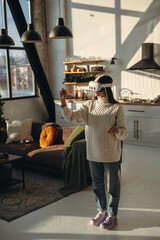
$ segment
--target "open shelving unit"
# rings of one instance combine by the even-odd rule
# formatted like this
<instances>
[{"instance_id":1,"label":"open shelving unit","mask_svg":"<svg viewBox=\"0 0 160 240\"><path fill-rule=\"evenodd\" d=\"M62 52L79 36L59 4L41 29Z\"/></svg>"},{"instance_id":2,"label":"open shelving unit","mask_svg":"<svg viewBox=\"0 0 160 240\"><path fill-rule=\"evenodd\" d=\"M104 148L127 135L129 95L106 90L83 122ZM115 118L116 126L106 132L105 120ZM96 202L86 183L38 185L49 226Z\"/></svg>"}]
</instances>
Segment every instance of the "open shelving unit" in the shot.
<instances>
[{"instance_id":1,"label":"open shelving unit","mask_svg":"<svg viewBox=\"0 0 160 240\"><path fill-rule=\"evenodd\" d=\"M63 65L64 63L67 67L67 71L63 72L66 74L83 74L88 73L89 75L89 73L93 74L91 73L95 74L99 73L104 72L104 70L102 71L89 71L91 70L83 71L75 71L73 72L68 69L71 69L71 66L76 65L74 66L81 65L85 65L87 66L92 65L96 65L97 68L98 66L98 64L106 61L104 60L88 60L86 61L75 61L63 62Z\"/></svg>"},{"instance_id":2,"label":"open shelving unit","mask_svg":"<svg viewBox=\"0 0 160 240\"><path fill-rule=\"evenodd\" d=\"M66 89L68 93L69 94L74 95L74 92L77 87L83 88L82 87L84 86L85 89L87 85L88 87L88 82L95 79L96 75L104 72L104 68L102 65L102 70L98 70L99 64L102 63L106 62L106 60L98 59L97 60L93 60L77 61L64 61L63 63L65 66L65 73L64 71L65 76L65 80L64 84L66 85ZM95 66L95 70L94 72L91 68L91 64ZM75 69L77 71L74 71L74 67Z\"/></svg>"}]
</instances>

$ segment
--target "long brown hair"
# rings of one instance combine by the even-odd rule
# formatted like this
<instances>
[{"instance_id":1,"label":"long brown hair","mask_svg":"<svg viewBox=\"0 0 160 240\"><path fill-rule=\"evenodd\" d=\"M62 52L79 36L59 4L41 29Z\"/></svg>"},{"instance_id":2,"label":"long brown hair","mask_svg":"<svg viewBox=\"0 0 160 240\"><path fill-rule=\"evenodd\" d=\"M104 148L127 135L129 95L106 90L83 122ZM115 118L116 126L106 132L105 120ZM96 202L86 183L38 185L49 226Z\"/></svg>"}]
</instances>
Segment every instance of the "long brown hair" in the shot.
<instances>
[{"instance_id":1,"label":"long brown hair","mask_svg":"<svg viewBox=\"0 0 160 240\"><path fill-rule=\"evenodd\" d=\"M113 93L111 87L105 87L107 88L103 88L99 91L105 91L105 94L107 91L108 102L111 103L115 104L119 102L117 101L116 101L113 95ZM113 79L108 75L102 75L104 76L100 77L98 81L100 84L111 83L113 82Z\"/></svg>"}]
</instances>

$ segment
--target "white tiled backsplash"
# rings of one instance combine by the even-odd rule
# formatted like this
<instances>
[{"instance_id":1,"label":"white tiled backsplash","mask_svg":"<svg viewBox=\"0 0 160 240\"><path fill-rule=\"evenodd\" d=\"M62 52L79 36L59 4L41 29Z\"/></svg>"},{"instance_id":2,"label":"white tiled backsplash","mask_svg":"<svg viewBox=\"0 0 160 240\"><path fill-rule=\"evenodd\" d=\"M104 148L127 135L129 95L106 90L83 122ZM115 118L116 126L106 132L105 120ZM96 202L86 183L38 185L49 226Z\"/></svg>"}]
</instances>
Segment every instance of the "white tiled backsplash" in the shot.
<instances>
[{"instance_id":1,"label":"white tiled backsplash","mask_svg":"<svg viewBox=\"0 0 160 240\"><path fill-rule=\"evenodd\" d=\"M154 73L155 74L146 72L147 73L139 72L135 73L135 71L131 72L130 72L123 71L121 75L121 88L127 88L131 90L132 92L136 93L140 93L141 98L144 99L153 99L159 95L160 95L160 76L158 71L154 71Z\"/></svg>"}]
</instances>

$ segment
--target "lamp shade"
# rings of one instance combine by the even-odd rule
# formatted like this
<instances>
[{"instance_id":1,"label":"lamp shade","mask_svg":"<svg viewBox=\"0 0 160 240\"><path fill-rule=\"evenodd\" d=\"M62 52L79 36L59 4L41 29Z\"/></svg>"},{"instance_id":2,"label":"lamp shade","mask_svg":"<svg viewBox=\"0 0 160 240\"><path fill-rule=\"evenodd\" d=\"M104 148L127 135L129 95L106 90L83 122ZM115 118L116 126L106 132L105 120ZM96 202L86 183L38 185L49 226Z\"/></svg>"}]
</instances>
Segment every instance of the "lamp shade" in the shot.
<instances>
[{"instance_id":1,"label":"lamp shade","mask_svg":"<svg viewBox=\"0 0 160 240\"><path fill-rule=\"evenodd\" d=\"M62 39L66 39L71 38L73 37L72 33L69 28L68 28L64 25L64 21L63 18L58 18L57 21L57 25L50 31L49 38Z\"/></svg>"},{"instance_id":2,"label":"lamp shade","mask_svg":"<svg viewBox=\"0 0 160 240\"><path fill-rule=\"evenodd\" d=\"M21 42L26 43L32 43L40 41L42 41L41 37L34 29L33 24L28 24L27 27L27 31L24 32L21 37Z\"/></svg>"},{"instance_id":3,"label":"lamp shade","mask_svg":"<svg viewBox=\"0 0 160 240\"><path fill-rule=\"evenodd\" d=\"M13 40L9 35L8 37L7 30L5 29L0 29L0 47L7 47L12 45L16 45L15 44Z\"/></svg>"}]
</instances>

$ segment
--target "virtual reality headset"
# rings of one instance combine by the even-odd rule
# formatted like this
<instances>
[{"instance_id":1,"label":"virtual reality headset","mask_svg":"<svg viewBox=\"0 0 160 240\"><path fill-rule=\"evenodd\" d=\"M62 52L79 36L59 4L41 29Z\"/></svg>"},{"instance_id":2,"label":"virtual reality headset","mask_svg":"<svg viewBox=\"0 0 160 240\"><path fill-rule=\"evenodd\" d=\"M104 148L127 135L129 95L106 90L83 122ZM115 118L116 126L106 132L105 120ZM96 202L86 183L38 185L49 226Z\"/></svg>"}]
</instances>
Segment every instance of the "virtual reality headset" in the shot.
<instances>
[{"instance_id":1,"label":"virtual reality headset","mask_svg":"<svg viewBox=\"0 0 160 240\"><path fill-rule=\"evenodd\" d=\"M112 83L100 84L99 82L95 81L90 81L89 84L88 88L89 86L89 90L94 91L99 91L103 88L110 87L112 86Z\"/></svg>"}]
</instances>

